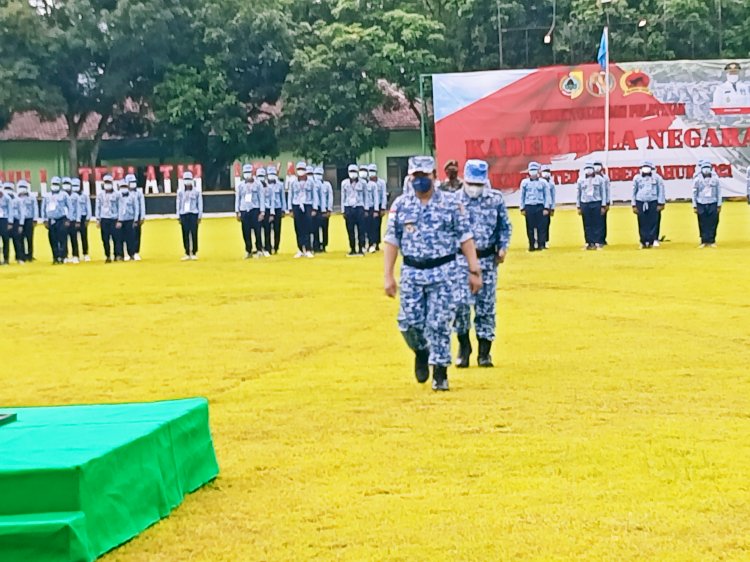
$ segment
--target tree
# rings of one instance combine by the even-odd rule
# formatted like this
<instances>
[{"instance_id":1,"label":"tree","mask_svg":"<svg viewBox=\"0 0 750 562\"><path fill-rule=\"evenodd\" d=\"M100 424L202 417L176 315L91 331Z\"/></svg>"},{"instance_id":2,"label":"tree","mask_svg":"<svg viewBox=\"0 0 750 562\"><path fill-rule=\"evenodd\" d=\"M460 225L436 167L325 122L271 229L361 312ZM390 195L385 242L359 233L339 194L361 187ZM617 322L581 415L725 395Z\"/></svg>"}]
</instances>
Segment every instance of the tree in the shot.
<instances>
[{"instance_id":1,"label":"tree","mask_svg":"<svg viewBox=\"0 0 750 562\"><path fill-rule=\"evenodd\" d=\"M375 27L365 28L358 24L345 25L341 23L325 24L319 23L306 36L307 44L295 51L282 99L281 133L288 147L296 153L318 162L330 162L342 165L355 161L357 157L375 147L384 146L387 141L387 135L374 118L372 111L389 103L377 80L385 74L385 63L382 53L384 33Z\"/></svg>"},{"instance_id":2,"label":"tree","mask_svg":"<svg viewBox=\"0 0 750 562\"><path fill-rule=\"evenodd\" d=\"M156 88L153 103L156 133L178 144L182 150L204 164L207 185L216 185L221 172L240 155L276 155L278 151L275 133L275 104L280 96L283 83L288 71L292 48L291 23L281 11L270 7L233 0L222 0L204 4L197 13L187 49L180 64L173 65Z\"/></svg>"},{"instance_id":3,"label":"tree","mask_svg":"<svg viewBox=\"0 0 750 562\"><path fill-rule=\"evenodd\" d=\"M26 0L4 0L0 6L0 64L10 81L4 85L16 91L9 102L9 111L34 110L44 118L53 119L63 114L67 126L70 169L75 170L79 162L78 149L81 130L89 117L99 115L94 145L94 151L105 132L115 132L122 123L133 124L133 117L125 119L123 115L142 105L166 67L177 41L185 29L189 4L178 0L38 0L31 3Z\"/></svg>"}]
</instances>

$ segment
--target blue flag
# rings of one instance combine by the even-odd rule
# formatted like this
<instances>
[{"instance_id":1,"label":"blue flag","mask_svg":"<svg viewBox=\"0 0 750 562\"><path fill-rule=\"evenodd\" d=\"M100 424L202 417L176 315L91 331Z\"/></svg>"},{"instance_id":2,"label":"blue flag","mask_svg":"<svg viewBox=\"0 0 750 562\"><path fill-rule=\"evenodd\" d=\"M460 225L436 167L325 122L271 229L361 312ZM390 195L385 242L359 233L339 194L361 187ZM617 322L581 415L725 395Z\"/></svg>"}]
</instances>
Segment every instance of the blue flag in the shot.
<instances>
[{"instance_id":1,"label":"blue flag","mask_svg":"<svg viewBox=\"0 0 750 562\"><path fill-rule=\"evenodd\" d=\"M597 58L598 62L603 70L606 70L608 53L608 43L607 30L605 29L602 34L599 48Z\"/></svg>"}]
</instances>

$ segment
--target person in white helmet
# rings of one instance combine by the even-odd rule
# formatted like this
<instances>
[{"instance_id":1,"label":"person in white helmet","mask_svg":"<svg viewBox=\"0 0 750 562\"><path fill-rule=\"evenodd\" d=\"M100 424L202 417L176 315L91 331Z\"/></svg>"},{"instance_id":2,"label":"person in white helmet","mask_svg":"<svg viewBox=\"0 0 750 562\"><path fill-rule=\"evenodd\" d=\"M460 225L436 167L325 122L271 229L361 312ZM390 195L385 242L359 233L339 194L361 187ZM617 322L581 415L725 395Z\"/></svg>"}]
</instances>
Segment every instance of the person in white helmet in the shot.
<instances>
[{"instance_id":1,"label":"person in white helmet","mask_svg":"<svg viewBox=\"0 0 750 562\"><path fill-rule=\"evenodd\" d=\"M203 197L201 192L195 188L193 174L186 170L183 174L183 187L178 190L176 201L177 212L182 230L183 245L185 253L181 261L198 260L198 227L202 218L203 210Z\"/></svg>"}]
</instances>

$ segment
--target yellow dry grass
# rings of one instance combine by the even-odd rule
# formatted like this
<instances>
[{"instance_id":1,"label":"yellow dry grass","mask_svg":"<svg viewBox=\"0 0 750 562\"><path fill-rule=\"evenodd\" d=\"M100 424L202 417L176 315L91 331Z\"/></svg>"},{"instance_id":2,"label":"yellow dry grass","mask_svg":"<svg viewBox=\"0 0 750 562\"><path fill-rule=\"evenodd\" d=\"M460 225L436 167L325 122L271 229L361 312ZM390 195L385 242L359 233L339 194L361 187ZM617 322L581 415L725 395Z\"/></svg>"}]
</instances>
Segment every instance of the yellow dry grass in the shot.
<instances>
[{"instance_id":1,"label":"yellow dry grass","mask_svg":"<svg viewBox=\"0 0 750 562\"><path fill-rule=\"evenodd\" d=\"M583 253L580 220L571 210L556 213L550 252L527 254L520 214L512 212L516 232L499 291L499 341L494 350L496 369L451 372L452 392L438 395L413 381L410 355L395 326L396 303L382 296L382 256L345 260L343 223L334 219L332 253L312 260L292 260L292 222L285 221L284 256L243 262L238 223L226 218L203 221L201 262L180 263L179 226L172 220L146 224L142 263L50 267L47 248L39 229L40 263L0 269L2 329L0 405L27 405L143 401L201 395L210 398L212 429L221 469L220 479L190 497L168 518L104 558L108 562L300 560L551 560L697 560L750 558L750 273L750 207L738 202L724 207L718 249L697 250L697 225L688 205L669 205L662 230L672 241L653 251L637 251L635 219L626 207L612 210L609 249ZM100 260L100 244L94 238L92 255Z\"/></svg>"}]
</instances>

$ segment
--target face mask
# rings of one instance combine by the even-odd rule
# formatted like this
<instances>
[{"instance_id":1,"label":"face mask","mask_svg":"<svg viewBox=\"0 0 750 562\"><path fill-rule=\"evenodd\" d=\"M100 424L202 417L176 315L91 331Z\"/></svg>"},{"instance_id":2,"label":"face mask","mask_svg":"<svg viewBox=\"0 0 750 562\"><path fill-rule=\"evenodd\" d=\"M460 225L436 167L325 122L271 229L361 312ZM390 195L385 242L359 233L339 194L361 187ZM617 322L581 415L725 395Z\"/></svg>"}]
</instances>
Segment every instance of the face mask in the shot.
<instances>
[{"instance_id":1,"label":"face mask","mask_svg":"<svg viewBox=\"0 0 750 562\"><path fill-rule=\"evenodd\" d=\"M538 172L529 170L528 173L528 174L531 179L535 179L538 178Z\"/></svg>"},{"instance_id":2,"label":"face mask","mask_svg":"<svg viewBox=\"0 0 750 562\"><path fill-rule=\"evenodd\" d=\"M131 191L135 191L137 189L137 185L135 184L131 184L130 183L129 188Z\"/></svg>"},{"instance_id":3,"label":"face mask","mask_svg":"<svg viewBox=\"0 0 750 562\"><path fill-rule=\"evenodd\" d=\"M128 196L129 192L128 188L120 188L120 194L123 196Z\"/></svg>"},{"instance_id":4,"label":"face mask","mask_svg":"<svg viewBox=\"0 0 750 562\"><path fill-rule=\"evenodd\" d=\"M546 172L542 172L542 177L546 179L550 179L552 173L544 171Z\"/></svg>"},{"instance_id":5,"label":"face mask","mask_svg":"<svg viewBox=\"0 0 750 562\"><path fill-rule=\"evenodd\" d=\"M304 170L298 170L297 169L296 174L298 178L302 178L306 177L306 171Z\"/></svg>"},{"instance_id":6,"label":"face mask","mask_svg":"<svg viewBox=\"0 0 750 562\"><path fill-rule=\"evenodd\" d=\"M651 175L652 171L650 167L647 167L645 166L641 168L641 174L644 175Z\"/></svg>"},{"instance_id":7,"label":"face mask","mask_svg":"<svg viewBox=\"0 0 750 562\"><path fill-rule=\"evenodd\" d=\"M50 188L53 193L56 193L60 191L60 186L58 185L52 185Z\"/></svg>"},{"instance_id":8,"label":"face mask","mask_svg":"<svg viewBox=\"0 0 750 562\"><path fill-rule=\"evenodd\" d=\"M359 173L359 177L364 180L366 180L368 176L367 172L365 171L360 171Z\"/></svg>"},{"instance_id":9,"label":"face mask","mask_svg":"<svg viewBox=\"0 0 750 562\"><path fill-rule=\"evenodd\" d=\"M243 175L243 179L246 181L248 181L252 180L252 173L246 173L244 174Z\"/></svg>"},{"instance_id":10,"label":"face mask","mask_svg":"<svg viewBox=\"0 0 750 562\"><path fill-rule=\"evenodd\" d=\"M594 174L594 170L590 168L588 168L584 170L586 178L587 177L592 177Z\"/></svg>"},{"instance_id":11,"label":"face mask","mask_svg":"<svg viewBox=\"0 0 750 562\"><path fill-rule=\"evenodd\" d=\"M358 179L358 174L354 172L350 172L349 175L350 180L354 180Z\"/></svg>"},{"instance_id":12,"label":"face mask","mask_svg":"<svg viewBox=\"0 0 750 562\"><path fill-rule=\"evenodd\" d=\"M739 75L735 74L729 74L731 75L727 75L727 78L728 82L733 83L737 83L739 80Z\"/></svg>"},{"instance_id":13,"label":"face mask","mask_svg":"<svg viewBox=\"0 0 750 562\"><path fill-rule=\"evenodd\" d=\"M104 190L110 192L113 190L113 184L109 183L104 183Z\"/></svg>"},{"instance_id":14,"label":"face mask","mask_svg":"<svg viewBox=\"0 0 750 562\"><path fill-rule=\"evenodd\" d=\"M63 185L63 190L69 193L71 190L71 186L69 185L65 185L64 187Z\"/></svg>"},{"instance_id":15,"label":"face mask","mask_svg":"<svg viewBox=\"0 0 750 562\"><path fill-rule=\"evenodd\" d=\"M317 181L322 181L323 177L323 176L319 174L315 174L314 177Z\"/></svg>"},{"instance_id":16,"label":"face mask","mask_svg":"<svg viewBox=\"0 0 750 562\"><path fill-rule=\"evenodd\" d=\"M483 192L484 186L480 184L465 184L464 189L467 195L472 198L476 198L480 196Z\"/></svg>"},{"instance_id":17,"label":"face mask","mask_svg":"<svg viewBox=\"0 0 750 562\"><path fill-rule=\"evenodd\" d=\"M704 177L710 177L712 174L712 168L705 167L701 169L701 170Z\"/></svg>"},{"instance_id":18,"label":"face mask","mask_svg":"<svg viewBox=\"0 0 750 562\"><path fill-rule=\"evenodd\" d=\"M428 192L432 187L432 179L426 176L415 177L412 181L412 185L415 191L422 193Z\"/></svg>"},{"instance_id":19,"label":"face mask","mask_svg":"<svg viewBox=\"0 0 750 562\"><path fill-rule=\"evenodd\" d=\"M594 166L594 170L596 173L600 173L602 170L602 166L600 165L596 165Z\"/></svg>"},{"instance_id":20,"label":"face mask","mask_svg":"<svg viewBox=\"0 0 750 562\"><path fill-rule=\"evenodd\" d=\"M81 191L81 187L76 185L77 186L73 186L73 190L75 193L79 193Z\"/></svg>"}]
</instances>

